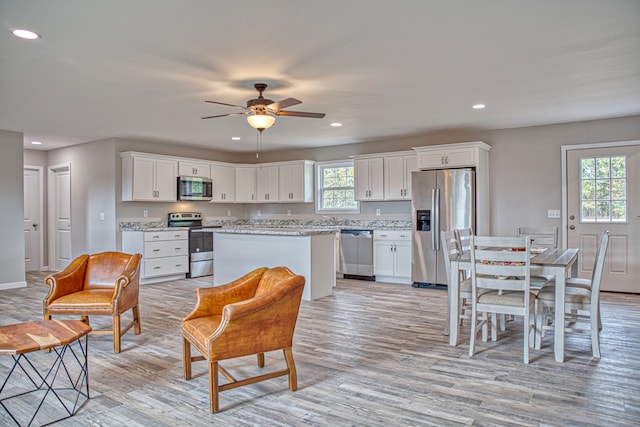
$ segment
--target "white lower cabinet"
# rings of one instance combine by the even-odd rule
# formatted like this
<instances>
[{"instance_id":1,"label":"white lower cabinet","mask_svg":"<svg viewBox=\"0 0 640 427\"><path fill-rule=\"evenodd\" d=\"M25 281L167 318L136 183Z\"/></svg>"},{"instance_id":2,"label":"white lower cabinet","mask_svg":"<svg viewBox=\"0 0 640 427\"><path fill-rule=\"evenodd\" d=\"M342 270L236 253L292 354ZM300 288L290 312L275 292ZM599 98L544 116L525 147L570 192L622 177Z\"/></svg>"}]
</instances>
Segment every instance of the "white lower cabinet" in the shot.
<instances>
[{"instance_id":1,"label":"white lower cabinet","mask_svg":"<svg viewBox=\"0 0 640 427\"><path fill-rule=\"evenodd\" d=\"M411 284L411 234L409 230L374 230L374 273L376 277L376 281L407 284Z\"/></svg>"},{"instance_id":2,"label":"white lower cabinet","mask_svg":"<svg viewBox=\"0 0 640 427\"><path fill-rule=\"evenodd\" d=\"M156 282L184 278L189 269L188 238L188 230L157 231L122 231L122 251L128 253L142 253L141 278L142 283Z\"/></svg>"}]
</instances>

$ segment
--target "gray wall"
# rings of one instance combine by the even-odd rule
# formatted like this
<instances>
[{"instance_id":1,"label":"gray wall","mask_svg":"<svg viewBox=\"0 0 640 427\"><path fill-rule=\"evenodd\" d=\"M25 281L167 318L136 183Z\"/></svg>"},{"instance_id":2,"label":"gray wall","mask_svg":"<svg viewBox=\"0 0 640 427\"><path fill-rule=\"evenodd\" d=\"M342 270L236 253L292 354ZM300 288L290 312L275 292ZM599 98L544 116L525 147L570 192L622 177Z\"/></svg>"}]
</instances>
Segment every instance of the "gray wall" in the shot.
<instances>
[{"instance_id":1,"label":"gray wall","mask_svg":"<svg viewBox=\"0 0 640 427\"><path fill-rule=\"evenodd\" d=\"M566 145L633 140L640 140L640 116L627 117L592 121L500 130L473 130L433 132L428 134L374 141L346 146L261 153L261 162L298 159L322 160L346 158L350 155L407 150L411 147L473 141L482 141L492 146L490 153L490 200L491 233L497 235L513 235L518 225L547 226L561 226L561 219L547 219L547 209L561 209L561 146ZM371 214L378 206L384 213L387 202L367 202L362 204L365 214ZM257 206L252 206L251 213L255 213ZM393 202L403 204L409 206L409 202ZM282 207L273 207L280 212Z\"/></svg>"},{"instance_id":2,"label":"gray wall","mask_svg":"<svg viewBox=\"0 0 640 427\"><path fill-rule=\"evenodd\" d=\"M71 216L72 256L75 257L83 253L92 253L115 249L116 238L115 233L115 163L112 140L105 140L48 151L48 162L49 166L69 163L71 179ZM100 220L100 212L104 212L105 220Z\"/></svg>"},{"instance_id":3,"label":"gray wall","mask_svg":"<svg viewBox=\"0 0 640 427\"><path fill-rule=\"evenodd\" d=\"M412 147L471 141L483 141L492 146L490 153L490 183L491 231L497 235L512 235L518 225L561 226L560 219L546 219L548 209L561 209L561 145L632 140L640 140L640 115L622 118L502 130L469 130L433 132L420 135L383 139L344 146L268 152L262 151L259 161L264 162L304 159L319 161L345 159L352 155L408 150ZM121 163L118 153L125 151L136 151L239 163L256 163L255 155L223 152L183 146L164 142L111 139L50 151L47 156L47 165L71 162L73 254L119 248L118 218L141 218L144 209L148 209L149 219L165 219L168 212L183 210L200 210L208 217L226 217L229 210L235 218L255 218L259 209L263 217L295 218L314 216L314 204L278 204L244 205L238 204L121 202ZM17 170L14 150L19 152L19 164L22 165L22 135L11 132L2 132L2 155L3 193L19 191L19 202L10 205L15 210L11 232L16 235L8 241L20 241L19 254L15 245L3 247L18 259L21 274L18 280L23 280L22 203L22 169ZM375 210L379 208L382 212L380 219L409 219L410 202L363 202L361 210L364 218L375 218ZM34 158L30 152L26 157L25 163L34 163ZM99 221L99 212L105 212L105 221ZM291 209L291 217L286 214Z\"/></svg>"},{"instance_id":4,"label":"gray wall","mask_svg":"<svg viewBox=\"0 0 640 427\"><path fill-rule=\"evenodd\" d=\"M0 131L0 145L2 153L0 157L0 194L2 198L2 210L3 218L0 222L0 289L26 286L25 273L24 218L24 201L23 188L24 184L23 165L23 133Z\"/></svg>"}]
</instances>

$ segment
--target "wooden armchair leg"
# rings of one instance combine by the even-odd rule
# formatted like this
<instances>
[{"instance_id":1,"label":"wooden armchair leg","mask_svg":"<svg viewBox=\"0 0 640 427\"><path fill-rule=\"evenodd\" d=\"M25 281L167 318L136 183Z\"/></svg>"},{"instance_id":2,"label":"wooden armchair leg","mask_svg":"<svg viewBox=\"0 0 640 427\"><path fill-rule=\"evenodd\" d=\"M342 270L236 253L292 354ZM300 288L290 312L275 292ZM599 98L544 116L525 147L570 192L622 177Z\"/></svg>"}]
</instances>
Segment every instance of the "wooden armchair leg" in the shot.
<instances>
[{"instance_id":1,"label":"wooden armchair leg","mask_svg":"<svg viewBox=\"0 0 640 427\"><path fill-rule=\"evenodd\" d=\"M209 383L210 405L210 410L214 413L219 411L219 401L218 368L218 361L209 361Z\"/></svg>"},{"instance_id":2,"label":"wooden armchair leg","mask_svg":"<svg viewBox=\"0 0 640 427\"><path fill-rule=\"evenodd\" d=\"M140 314L139 310L139 306L135 305L132 309L133 318L134 326L134 334L138 335L139 334L141 333Z\"/></svg>"},{"instance_id":3,"label":"wooden armchair leg","mask_svg":"<svg viewBox=\"0 0 640 427\"><path fill-rule=\"evenodd\" d=\"M265 360L264 353L261 353L257 354L257 363L258 367L263 368L265 365Z\"/></svg>"},{"instance_id":4,"label":"wooden armchair leg","mask_svg":"<svg viewBox=\"0 0 640 427\"><path fill-rule=\"evenodd\" d=\"M116 353L120 353L121 349L121 333L120 316L116 314L117 315L113 315L113 336L114 352Z\"/></svg>"},{"instance_id":5,"label":"wooden armchair leg","mask_svg":"<svg viewBox=\"0 0 640 427\"><path fill-rule=\"evenodd\" d=\"M191 344L187 339L183 337L182 341L183 351L183 375L185 380L189 380L192 378L191 363Z\"/></svg>"},{"instance_id":6,"label":"wooden armchair leg","mask_svg":"<svg viewBox=\"0 0 640 427\"><path fill-rule=\"evenodd\" d=\"M289 389L293 391L297 391L297 373L293 356L292 349L291 347L283 349L284 355L289 372L288 379L289 377Z\"/></svg>"}]
</instances>

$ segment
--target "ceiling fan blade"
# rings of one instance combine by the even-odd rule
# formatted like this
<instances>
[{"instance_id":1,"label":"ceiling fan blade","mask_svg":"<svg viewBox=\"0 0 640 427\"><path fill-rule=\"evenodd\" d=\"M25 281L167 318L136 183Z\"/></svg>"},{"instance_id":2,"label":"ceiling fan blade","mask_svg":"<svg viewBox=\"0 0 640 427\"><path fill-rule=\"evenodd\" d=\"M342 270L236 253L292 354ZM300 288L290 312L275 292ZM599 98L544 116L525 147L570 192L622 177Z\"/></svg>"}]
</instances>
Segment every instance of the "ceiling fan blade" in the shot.
<instances>
[{"instance_id":1,"label":"ceiling fan blade","mask_svg":"<svg viewBox=\"0 0 640 427\"><path fill-rule=\"evenodd\" d=\"M216 104L239 108L246 109L246 107L237 105L220 102L206 100L203 102Z\"/></svg>"},{"instance_id":2,"label":"ceiling fan blade","mask_svg":"<svg viewBox=\"0 0 640 427\"><path fill-rule=\"evenodd\" d=\"M280 110L274 113L274 114L282 116L306 117L309 118L324 118L326 114L324 113L301 112L299 111L288 111Z\"/></svg>"},{"instance_id":3,"label":"ceiling fan blade","mask_svg":"<svg viewBox=\"0 0 640 427\"><path fill-rule=\"evenodd\" d=\"M237 113L231 113L219 115L210 116L202 117L202 119L206 119L224 117L238 115L243 115L250 114L247 112L241 112Z\"/></svg>"},{"instance_id":4,"label":"ceiling fan blade","mask_svg":"<svg viewBox=\"0 0 640 427\"><path fill-rule=\"evenodd\" d=\"M266 107L272 110L278 110L302 103L301 101L294 98L288 98L270 104Z\"/></svg>"}]
</instances>

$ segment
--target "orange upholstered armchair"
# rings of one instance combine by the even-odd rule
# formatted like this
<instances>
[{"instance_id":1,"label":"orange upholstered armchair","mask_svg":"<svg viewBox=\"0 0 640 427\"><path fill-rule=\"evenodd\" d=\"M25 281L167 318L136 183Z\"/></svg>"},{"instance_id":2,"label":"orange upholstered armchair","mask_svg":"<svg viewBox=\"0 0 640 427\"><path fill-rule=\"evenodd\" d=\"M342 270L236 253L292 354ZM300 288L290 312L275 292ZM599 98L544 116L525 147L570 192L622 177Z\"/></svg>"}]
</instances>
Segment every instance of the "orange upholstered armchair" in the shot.
<instances>
[{"instance_id":1,"label":"orange upholstered armchair","mask_svg":"<svg viewBox=\"0 0 640 427\"><path fill-rule=\"evenodd\" d=\"M138 299L141 254L132 255L119 252L105 252L91 255L81 255L72 261L63 271L49 275L44 279L50 288L43 304L44 319L48 320L53 316L66 315L80 315L85 323L89 324L89 315L106 315L113 317L113 330L100 330L90 332L94 334L113 334L114 353L121 352L121 336L133 327L135 335L141 333ZM131 309L133 320L121 329L120 315Z\"/></svg>"},{"instance_id":2,"label":"orange upholstered armchair","mask_svg":"<svg viewBox=\"0 0 640 427\"><path fill-rule=\"evenodd\" d=\"M218 392L284 375L289 376L289 389L295 391L297 387L297 375L292 350L292 341L305 281L304 277L293 273L286 266L269 269L265 267L257 269L226 285L196 289L196 305L193 311L182 320L184 379L191 379L191 365L193 361L207 360L209 365L210 410L217 413L219 409ZM241 380L237 380L226 370L218 364L219 361L248 355L257 354L258 367L264 367L264 352L282 349L286 363L286 369ZM202 355L194 357L190 356L192 344ZM219 384L218 379L219 372L229 381L224 384Z\"/></svg>"}]
</instances>

